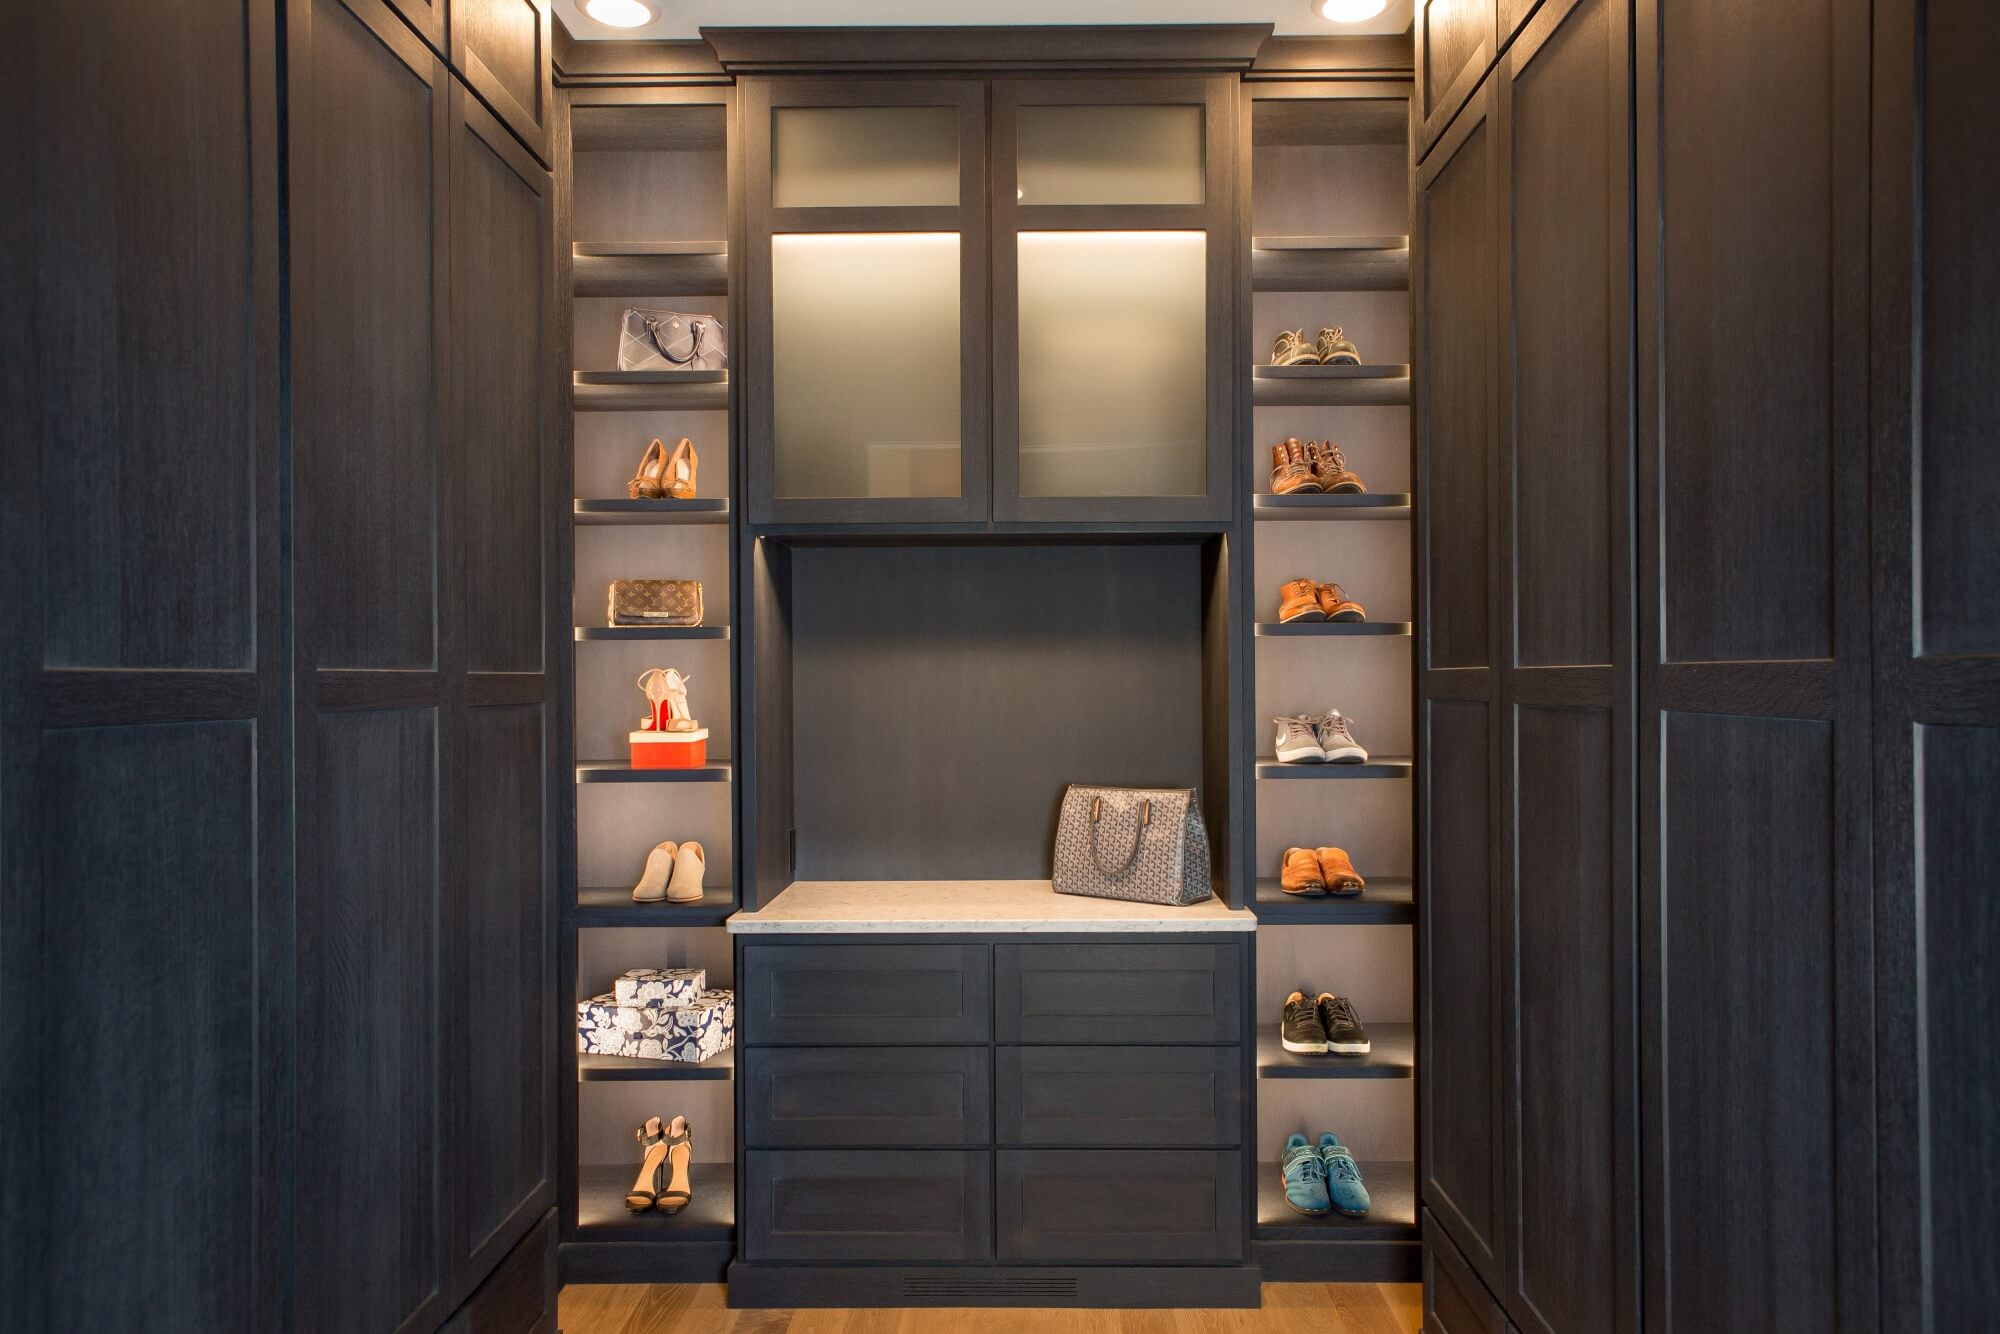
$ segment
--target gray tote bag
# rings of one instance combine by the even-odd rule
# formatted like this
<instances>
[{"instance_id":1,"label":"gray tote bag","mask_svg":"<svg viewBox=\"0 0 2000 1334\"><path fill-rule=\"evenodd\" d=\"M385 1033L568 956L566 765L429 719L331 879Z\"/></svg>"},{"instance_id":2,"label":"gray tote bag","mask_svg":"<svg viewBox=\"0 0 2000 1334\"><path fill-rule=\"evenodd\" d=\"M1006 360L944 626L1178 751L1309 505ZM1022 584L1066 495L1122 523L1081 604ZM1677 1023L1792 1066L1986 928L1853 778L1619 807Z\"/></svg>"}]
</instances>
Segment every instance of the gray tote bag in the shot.
<instances>
[{"instance_id":1,"label":"gray tote bag","mask_svg":"<svg viewBox=\"0 0 2000 1334\"><path fill-rule=\"evenodd\" d=\"M1053 888L1060 893L1180 906L1211 898L1209 845L1193 789L1141 789L1071 784L1063 797L1054 854Z\"/></svg>"}]
</instances>

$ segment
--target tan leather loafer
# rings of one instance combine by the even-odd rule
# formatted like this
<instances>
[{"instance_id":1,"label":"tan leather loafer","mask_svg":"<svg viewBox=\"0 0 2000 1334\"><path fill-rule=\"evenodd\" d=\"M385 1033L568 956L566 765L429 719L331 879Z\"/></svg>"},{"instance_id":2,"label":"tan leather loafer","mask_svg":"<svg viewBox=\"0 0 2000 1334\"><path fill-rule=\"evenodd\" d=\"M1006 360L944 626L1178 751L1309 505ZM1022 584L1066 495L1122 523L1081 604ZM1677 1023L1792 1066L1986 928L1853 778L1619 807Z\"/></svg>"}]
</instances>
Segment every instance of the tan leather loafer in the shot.
<instances>
[{"instance_id":1,"label":"tan leather loafer","mask_svg":"<svg viewBox=\"0 0 2000 1334\"><path fill-rule=\"evenodd\" d=\"M1324 894L1328 887L1321 871L1318 856L1311 850L1299 846L1285 849L1282 860L1281 877L1281 889L1288 894L1314 896Z\"/></svg>"},{"instance_id":2,"label":"tan leather loafer","mask_svg":"<svg viewBox=\"0 0 2000 1334\"><path fill-rule=\"evenodd\" d=\"M1365 880L1357 874L1346 851L1337 847L1319 847L1313 851L1319 872L1328 891L1336 895L1359 895L1365 887Z\"/></svg>"},{"instance_id":3,"label":"tan leather loafer","mask_svg":"<svg viewBox=\"0 0 2000 1334\"><path fill-rule=\"evenodd\" d=\"M1282 584L1279 591L1280 598L1278 616L1281 624L1301 620L1320 620L1325 615L1318 585L1310 578L1295 578Z\"/></svg>"}]
</instances>

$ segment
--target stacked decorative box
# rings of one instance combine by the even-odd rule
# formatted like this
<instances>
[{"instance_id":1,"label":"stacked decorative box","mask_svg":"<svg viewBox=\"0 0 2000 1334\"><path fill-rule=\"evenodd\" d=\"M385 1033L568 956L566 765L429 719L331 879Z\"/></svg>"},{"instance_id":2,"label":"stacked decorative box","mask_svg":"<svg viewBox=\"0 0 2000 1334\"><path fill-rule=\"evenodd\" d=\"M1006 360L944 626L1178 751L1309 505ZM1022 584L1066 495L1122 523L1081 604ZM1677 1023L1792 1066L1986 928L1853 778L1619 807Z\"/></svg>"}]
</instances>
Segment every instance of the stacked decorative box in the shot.
<instances>
[{"instance_id":1,"label":"stacked decorative box","mask_svg":"<svg viewBox=\"0 0 2000 1334\"><path fill-rule=\"evenodd\" d=\"M578 1052L658 1060L700 1062L734 1046L734 997L730 991L708 989L705 970L697 968L632 969L614 982L613 990L578 1004Z\"/></svg>"}]
</instances>

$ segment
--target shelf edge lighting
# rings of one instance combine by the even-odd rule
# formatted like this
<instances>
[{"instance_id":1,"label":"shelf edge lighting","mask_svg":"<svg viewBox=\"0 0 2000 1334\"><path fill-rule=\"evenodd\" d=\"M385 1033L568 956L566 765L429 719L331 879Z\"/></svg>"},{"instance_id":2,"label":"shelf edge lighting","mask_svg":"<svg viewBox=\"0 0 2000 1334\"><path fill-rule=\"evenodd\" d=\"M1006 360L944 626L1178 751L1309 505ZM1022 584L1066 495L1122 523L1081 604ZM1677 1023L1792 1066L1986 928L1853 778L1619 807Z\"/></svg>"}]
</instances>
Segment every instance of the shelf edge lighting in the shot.
<instances>
[{"instance_id":1,"label":"shelf edge lighting","mask_svg":"<svg viewBox=\"0 0 2000 1334\"><path fill-rule=\"evenodd\" d=\"M1387 8L1387 0L1312 0L1312 7L1315 13L1328 21L1338 23L1352 23L1364 21L1382 13Z\"/></svg>"},{"instance_id":2,"label":"shelf edge lighting","mask_svg":"<svg viewBox=\"0 0 2000 1334\"><path fill-rule=\"evenodd\" d=\"M591 19L609 26L623 28L631 28L643 26L653 21L655 12L640 0L586 0L584 11Z\"/></svg>"}]
</instances>

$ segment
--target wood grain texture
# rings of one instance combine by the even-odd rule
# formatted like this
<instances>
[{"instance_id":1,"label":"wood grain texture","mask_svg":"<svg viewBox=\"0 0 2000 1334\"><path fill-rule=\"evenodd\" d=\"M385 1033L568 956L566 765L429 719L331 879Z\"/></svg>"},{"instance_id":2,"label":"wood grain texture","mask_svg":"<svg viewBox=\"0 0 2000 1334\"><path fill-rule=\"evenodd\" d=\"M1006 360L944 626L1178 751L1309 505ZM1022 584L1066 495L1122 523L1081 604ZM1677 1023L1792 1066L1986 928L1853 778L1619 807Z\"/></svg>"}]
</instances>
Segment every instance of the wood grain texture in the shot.
<instances>
[{"instance_id":1,"label":"wood grain texture","mask_svg":"<svg viewBox=\"0 0 2000 1334\"><path fill-rule=\"evenodd\" d=\"M552 162L552 15L549 0L451 0L449 11L451 65L464 81L507 125L514 135L543 163Z\"/></svg>"},{"instance_id":2,"label":"wood grain texture","mask_svg":"<svg viewBox=\"0 0 2000 1334\"><path fill-rule=\"evenodd\" d=\"M996 1153L994 1170L995 1256L1003 1262L1168 1264L1231 1263L1243 1256L1245 1199L1241 1155L1232 1151L1092 1149L1001 1149Z\"/></svg>"},{"instance_id":3,"label":"wood grain texture","mask_svg":"<svg viewBox=\"0 0 2000 1334\"><path fill-rule=\"evenodd\" d=\"M722 1285L569 1285L560 1294L560 1321L565 1334L927 1334L944 1326L971 1334L1209 1334L1223 1328L1248 1334L1419 1334L1421 1290L1416 1284L1354 1284L1266 1283L1261 1310L1226 1312L1189 1310L904 1309L729 1310Z\"/></svg>"},{"instance_id":4,"label":"wood grain texture","mask_svg":"<svg viewBox=\"0 0 2000 1334\"><path fill-rule=\"evenodd\" d=\"M1436 144L1453 117L1465 105L1497 54L1496 0L1419 0L1413 26L1416 77L1413 110L1417 133L1417 151L1420 158Z\"/></svg>"},{"instance_id":5,"label":"wood grain texture","mask_svg":"<svg viewBox=\"0 0 2000 1334\"><path fill-rule=\"evenodd\" d=\"M940 1262L989 1260L993 1255L992 1153L907 1148L903 1150L747 1150L744 1159L745 1194L739 1213L739 1256L750 1261L873 1261Z\"/></svg>"}]
</instances>

